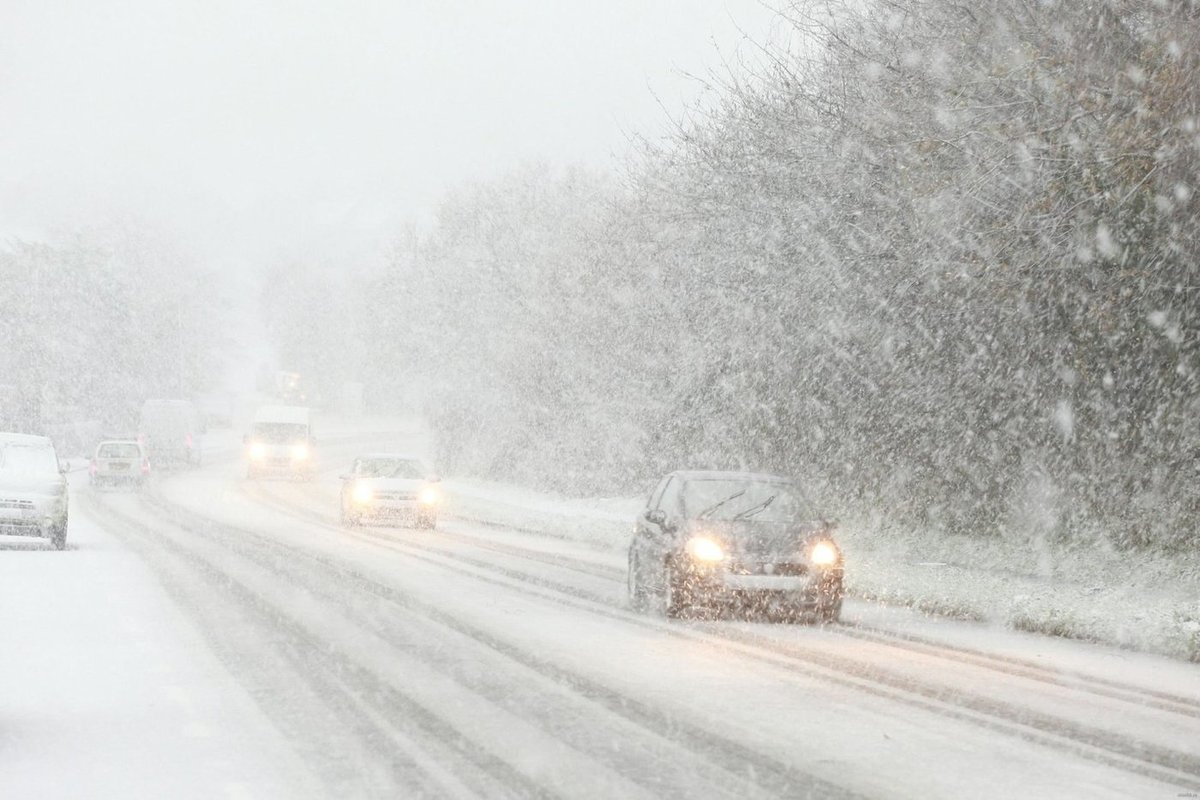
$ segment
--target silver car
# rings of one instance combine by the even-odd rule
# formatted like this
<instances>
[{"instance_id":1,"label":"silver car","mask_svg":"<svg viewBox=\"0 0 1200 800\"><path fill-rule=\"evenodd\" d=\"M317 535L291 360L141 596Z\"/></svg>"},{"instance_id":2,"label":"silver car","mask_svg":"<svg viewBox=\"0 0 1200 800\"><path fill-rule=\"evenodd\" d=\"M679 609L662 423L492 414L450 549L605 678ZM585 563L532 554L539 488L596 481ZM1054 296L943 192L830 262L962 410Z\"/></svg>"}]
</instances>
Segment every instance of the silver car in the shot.
<instances>
[{"instance_id":1,"label":"silver car","mask_svg":"<svg viewBox=\"0 0 1200 800\"><path fill-rule=\"evenodd\" d=\"M55 548L61 550L65 548L68 524L68 493L65 469L60 464L51 440L47 437L12 433L0 433L0 533L9 535L34 536L49 539Z\"/></svg>"},{"instance_id":2,"label":"silver car","mask_svg":"<svg viewBox=\"0 0 1200 800\"><path fill-rule=\"evenodd\" d=\"M97 487L108 485L127 485L142 486L150 474L150 465L145 453L138 441L132 439L105 440L98 445L89 467L90 482Z\"/></svg>"}]
</instances>

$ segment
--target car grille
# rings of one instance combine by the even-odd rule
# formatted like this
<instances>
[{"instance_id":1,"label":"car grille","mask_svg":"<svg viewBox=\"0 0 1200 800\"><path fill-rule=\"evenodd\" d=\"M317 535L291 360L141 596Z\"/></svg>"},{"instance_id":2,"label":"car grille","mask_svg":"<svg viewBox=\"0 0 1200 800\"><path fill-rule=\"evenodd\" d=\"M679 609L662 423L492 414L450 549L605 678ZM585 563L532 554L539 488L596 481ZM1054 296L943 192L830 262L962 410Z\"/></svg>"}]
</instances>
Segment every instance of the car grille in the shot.
<instances>
[{"instance_id":1,"label":"car grille","mask_svg":"<svg viewBox=\"0 0 1200 800\"><path fill-rule=\"evenodd\" d=\"M374 494L375 500L398 501L412 501L416 499L416 494L413 492L381 491Z\"/></svg>"},{"instance_id":2,"label":"car grille","mask_svg":"<svg viewBox=\"0 0 1200 800\"><path fill-rule=\"evenodd\" d=\"M736 562L729 565L728 569L731 573L745 575L767 575L797 577L807 575L808 569L806 564L793 562Z\"/></svg>"},{"instance_id":3,"label":"car grille","mask_svg":"<svg viewBox=\"0 0 1200 800\"><path fill-rule=\"evenodd\" d=\"M30 511L37 510L34 502L26 499L0 498L0 509L12 509Z\"/></svg>"}]
</instances>

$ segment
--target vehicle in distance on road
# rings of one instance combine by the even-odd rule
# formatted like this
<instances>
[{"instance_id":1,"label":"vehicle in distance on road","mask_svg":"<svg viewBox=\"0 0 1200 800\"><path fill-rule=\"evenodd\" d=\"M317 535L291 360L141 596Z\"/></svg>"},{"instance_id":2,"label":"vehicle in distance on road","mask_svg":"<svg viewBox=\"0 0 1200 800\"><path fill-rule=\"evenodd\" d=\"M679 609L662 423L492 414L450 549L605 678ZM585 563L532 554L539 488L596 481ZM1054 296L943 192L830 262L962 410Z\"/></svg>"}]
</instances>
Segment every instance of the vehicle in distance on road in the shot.
<instances>
[{"instance_id":1,"label":"vehicle in distance on road","mask_svg":"<svg viewBox=\"0 0 1200 800\"><path fill-rule=\"evenodd\" d=\"M272 405L260 407L255 414L250 431L245 437L248 478L277 477L311 480L315 472L315 439L311 411L308 407Z\"/></svg>"},{"instance_id":2,"label":"vehicle in distance on road","mask_svg":"<svg viewBox=\"0 0 1200 800\"><path fill-rule=\"evenodd\" d=\"M68 524L68 490L64 467L60 464L51 440L47 437L12 433L0 433L0 533L8 535L37 536L49 539L55 549L65 549Z\"/></svg>"},{"instance_id":3,"label":"vehicle in distance on road","mask_svg":"<svg viewBox=\"0 0 1200 800\"><path fill-rule=\"evenodd\" d=\"M839 618L843 596L843 556L831 533L832 524L821 519L793 481L783 476L743 472L679 471L666 475L656 487L638 518L629 551L628 590L632 607L644 609L657 597L666 616L675 617L732 607L793 619L806 617L829 623Z\"/></svg>"},{"instance_id":4,"label":"vehicle in distance on road","mask_svg":"<svg viewBox=\"0 0 1200 800\"><path fill-rule=\"evenodd\" d=\"M141 410L138 439L152 466L198 466L201 461L201 439L204 429L201 418L193 403L187 400L171 399L150 399L145 402Z\"/></svg>"},{"instance_id":5,"label":"vehicle in distance on road","mask_svg":"<svg viewBox=\"0 0 1200 800\"><path fill-rule=\"evenodd\" d=\"M442 498L439 478L431 473L420 459L404 454L377 453L362 455L355 459L349 471L341 476L341 521L344 526L360 525L364 520L411 520L420 528L432 529L436 527L438 511Z\"/></svg>"},{"instance_id":6,"label":"vehicle in distance on road","mask_svg":"<svg viewBox=\"0 0 1200 800\"><path fill-rule=\"evenodd\" d=\"M127 485L142 486L150 473L150 464L141 446L136 439L111 439L100 442L89 464L89 479L92 485L99 487L110 485Z\"/></svg>"}]
</instances>

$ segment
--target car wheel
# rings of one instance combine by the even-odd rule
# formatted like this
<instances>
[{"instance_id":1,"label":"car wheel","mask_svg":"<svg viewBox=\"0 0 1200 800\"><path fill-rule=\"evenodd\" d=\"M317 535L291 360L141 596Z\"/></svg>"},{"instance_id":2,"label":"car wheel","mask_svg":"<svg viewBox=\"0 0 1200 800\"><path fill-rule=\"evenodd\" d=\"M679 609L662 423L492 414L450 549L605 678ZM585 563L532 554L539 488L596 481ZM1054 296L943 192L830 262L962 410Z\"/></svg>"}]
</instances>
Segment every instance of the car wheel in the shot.
<instances>
[{"instance_id":1,"label":"car wheel","mask_svg":"<svg viewBox=\"0 0 1200 800\"><path fill-rule=\"evenodd\" d=\"M839 622L843 602L841 596L822 598L817 607L817 621L822 624L829 624Z\"/></svg>"},{"instance_id":2,"label":"car wheel","mask_svg":"<svg viewBox=\"0 0 1200 800\"><path fill-rule=\"evenodd\" d=\"M61 523L52 527L50 539L54 548L61 551L65 549L67 532L67 520L65 517Z\"/></svg>"},{"instance_id":3,"label":"car wheel","mask_svg":"<svg viewBox=\"0 0 1200 800\"><path fill-rule=\"evenodd\" d=\"M663 593L663 606L665 616L669 618L679 618L687 615L691 609L692 603L691 594L685 584L684 577L676 567L673 560L668 560L664 568Z\"/></svg>"},{"instance_id":4,"label":"car wheel","mask_svg":"<svg viewBox=\"0 0 1200 800\"><path fill-rule=\"evenodd\" d=\"M627 581L627 590L630 606L635 611L642 612L648 606L646 589L641 580L638 561L635 550L631 547L628 558Z\"/></svg>"}]
</instances>

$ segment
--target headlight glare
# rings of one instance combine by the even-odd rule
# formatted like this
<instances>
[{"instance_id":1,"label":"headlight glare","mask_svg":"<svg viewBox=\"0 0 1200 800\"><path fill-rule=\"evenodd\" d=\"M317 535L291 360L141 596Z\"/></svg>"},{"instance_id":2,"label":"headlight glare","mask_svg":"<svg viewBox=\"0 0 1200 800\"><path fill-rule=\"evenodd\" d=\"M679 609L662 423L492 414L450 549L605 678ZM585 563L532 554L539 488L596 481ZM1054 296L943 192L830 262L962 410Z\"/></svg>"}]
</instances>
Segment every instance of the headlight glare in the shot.
<instances>
[{"instance_id":1,"label":"headlight glare","mask_svg":"<svg viewBox=\"0 0 1200 800\"><path fill-rule=\"evenodd\" d=\"M687 542L686 549L689 555L695 560L705 562L715 562L723 560L725 556L723 549L719 543L710 538L702 536L697 536L692 538Z\"/></svg>"},{"instance_id":2,"label":"headlight glare","mask_svg":"<svg viewBox=\"0 0 1200 800\"><path fill-rule=\"evenodd\" d=\"M309 457L310 453L308 445L305 443L299 443L292 446L291 453L294 460L305 460Z\"/></svg>"},{"instance_id":3,"label":"headlight glare","mask_svg":"<svg viewBox=\"0 0 1200 800\"><path fill-rule=\"evenodd\" d=\"M440 501L441 497L440 492L434 487L429 486L422 489L419 494L419 500L422 505L435 505Z\"/></svg>"},{"instance_id":4,"label":"headlight glare","mask_svg":"<svg viewBox=\"0 0 1200 800\"><path fill-rule=\"evenodd\" d=\"M360 503L370 502L373 498L374 494L372 489L368 484L358 483L353 487L352 496L354 501Z\"/></svg>"},{"instance_id":5,"label":"headlight glare","mask_svg":"<svg viewBox=\"0 0 1200 800\"><path fill-rule=\"evenodd\" d=\"M830 542L822 541L815 544L811 551L810 558L815 565L822 566L830 566L837 562L838 556L836 548Z\"/></svg>"},{"instance_id":6,"label":"headlight glare","mask_svg":"<svg viewBox=\"0 0 1200 800\"><path fill-rule=\"evenodd\" d=\"M250 445L248 453L250 458L254 460L261 460L265 458L267 454L267 450L266 445L261 442L254 442Z\"/></svg>"}]
</instances>

